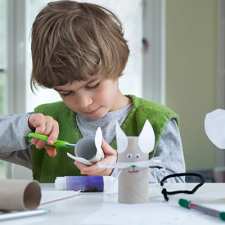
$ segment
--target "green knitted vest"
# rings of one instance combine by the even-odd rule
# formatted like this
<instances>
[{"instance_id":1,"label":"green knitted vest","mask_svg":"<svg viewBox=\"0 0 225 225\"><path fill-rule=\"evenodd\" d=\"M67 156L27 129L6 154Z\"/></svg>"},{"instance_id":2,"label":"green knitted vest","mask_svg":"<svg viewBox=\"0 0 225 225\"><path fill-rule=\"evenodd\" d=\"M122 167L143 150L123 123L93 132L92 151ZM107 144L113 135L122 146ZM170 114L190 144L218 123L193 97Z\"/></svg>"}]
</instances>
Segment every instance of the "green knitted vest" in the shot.
<instances>
[{"instance_id":1,"label":"green knitted vest","mask_svg":"<svg viewBox=\"0 0 225 225\"><path fill-rule=\"evenodd\" d=\"M130 96L133 106L124 122L121 127L127 136L138 136L143 127L145 121L148 119L152 125L155 133L156 138L156 142L158 142L163 129L165 125L169 120L173 118L177 119L177 115L169 109L156 103L151 102L134 96ZM69 176L80 175L79 170L75 166L73 160L67 157L66 152L69 152L73 154L73 149L58 149L56 157L52 158L47 155L44 150L36 149L32 145L32 162L33 178L41 182L54 182L55 178L59 176ZM58 139L64 140L72 143L76 143L82 136L77 126L75 117L75 113L70 110L63 102L54 102L56 103L45 104L38 106L35 110L35 112L43 113L43 114L51 116L58 121L59 125L60 131ZM109 144L116 149L116 143L115 139ZM150 158L156 152L154 151Z\"/></svg>"}]
</instances>

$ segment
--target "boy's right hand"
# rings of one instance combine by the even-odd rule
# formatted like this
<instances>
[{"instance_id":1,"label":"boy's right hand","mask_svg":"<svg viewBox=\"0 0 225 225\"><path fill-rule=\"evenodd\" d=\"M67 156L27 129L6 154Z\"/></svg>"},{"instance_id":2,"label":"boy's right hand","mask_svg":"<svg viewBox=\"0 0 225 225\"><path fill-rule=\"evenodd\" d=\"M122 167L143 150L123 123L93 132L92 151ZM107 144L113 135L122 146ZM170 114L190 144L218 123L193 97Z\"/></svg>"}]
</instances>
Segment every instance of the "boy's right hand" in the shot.
<instances>
[{"instance_id":1,"label":"boy's right hand","mask_svg":"<svg viewBox=\"0 0 225 225\"><path fill-rule=\"evenodd\" d=\"M56 140L58 136L59 132L59 127L58 122L51 117L49 116L44 115L40 113L33 113L35 114L31 114L28 119L28 124L31 130L32 129L36 130L34 131L48 136L48 144L53 144ZM49 146L44 142L36 139L32 139L31 143L36 146L37 149L46 149L47 154L51 157L55 157L57 153L56 150L56 148Z\"/></svg>"}]
</instances>

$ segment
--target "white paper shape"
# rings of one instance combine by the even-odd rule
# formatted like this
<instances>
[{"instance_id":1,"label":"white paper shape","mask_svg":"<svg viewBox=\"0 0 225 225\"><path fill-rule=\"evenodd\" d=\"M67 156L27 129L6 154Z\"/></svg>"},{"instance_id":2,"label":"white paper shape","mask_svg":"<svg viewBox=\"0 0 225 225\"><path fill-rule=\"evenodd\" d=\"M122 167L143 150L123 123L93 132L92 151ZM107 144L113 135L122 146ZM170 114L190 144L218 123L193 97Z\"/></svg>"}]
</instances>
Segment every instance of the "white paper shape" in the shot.
<instances>
[{"instance_id":1,"label":"white paper shape","mask_svg":"<svg viewBox=\"0 0 225 225\"><path fill-rule=\"evenodd\" d=\"M135 167L139 168L156 167L164 167L161 161L161 160L157 159L159 160L148 160L144 161L130 162L124 162L110 163L112 164L107 163L103 163L101 162L96 165L100 168L113 168L124 169L135 166Z\"/></svg>"},{"instance_id":2,"label":"white paper shape","mask_svg":"<svg viewBox=\"0 0 225 225\"><path fill-rule=\"evenodd\" d=\"M67 153L67 156L72 159L76 161L78 161L84 164L90 166L88 165L92 165L92 163L85 159L80 157L77 157L69 153Z\"/></svg>"},{"instance_id":3,"label":"white paper shape","mask_svg":"<svg viewBox=\"0 0 225 225\"><path fill-rule=\"evenodd\" d=\"M95 138L95 145L97 149L98 152L102 152L101 145L102 145L102 141L103 137L102 136L102 132L100 127L98 127L96 131Z\"/></svg>"},{"instance_id":4,"label":"white paper shape","mask_svg":"<svg viewBox=\"0 0 225 225\"><path fill-rule=\"evenodd\" d=\"M217 147L224 150L225 148L225 110L221 109L218 109L206 114L204 124L204 126L206 134L211 142Z\"/></svg>"},{"instance_id":5,"label":"white paper shape","mask_svg":"<svg viewBox=\"0 0 225 225\"><path fill-rule=\"evenodd\" d=\"M126 149L128 145L128 139L126 135L120 127L119 123L117 121L116 124L116 134L117 148L117 152L120 153L124 152Z\"/></svg>"},{"instance_id":6,"label":"white paper shape","mask_svg":"<svg viewBox=\"0 0 225 225\"><path fill-rule=\"evenodd\" d=\"M154 148L155 144L155 136L154 131L152 127L152 126L148 120L146 120L142 130L139 136L138 141L139 146L142 152L145 153L152 152Z\"/></svg>"}]
</instances>

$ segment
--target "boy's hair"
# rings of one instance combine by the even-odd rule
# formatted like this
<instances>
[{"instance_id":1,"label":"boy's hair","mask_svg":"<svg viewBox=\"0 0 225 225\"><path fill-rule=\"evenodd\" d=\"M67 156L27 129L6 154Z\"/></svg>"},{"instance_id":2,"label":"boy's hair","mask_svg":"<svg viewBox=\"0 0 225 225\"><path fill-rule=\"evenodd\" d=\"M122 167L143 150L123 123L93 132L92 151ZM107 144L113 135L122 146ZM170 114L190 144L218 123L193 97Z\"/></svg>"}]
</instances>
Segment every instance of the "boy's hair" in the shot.
<instances>
[{"instance_id":1,"label":"boy's hair","mask_svg":"<svg viewBox=\"0 0 225 225\"><path fill-rule=\"evenodd\" d=\"M32 29L32 42L31 46L33 65L31 81L31 87L35 87L38 84L50 88L78 80L86 80L89 76L98 74L103 75L107 78L116 78L120 76L127 62L129 51L128 45L124 37L121 23L117 17L110 11L101 6L89 3L83 3L72 1L58 1L48 3L46 7L41 10L34 21Z\"/></svg>"}]
</instances>

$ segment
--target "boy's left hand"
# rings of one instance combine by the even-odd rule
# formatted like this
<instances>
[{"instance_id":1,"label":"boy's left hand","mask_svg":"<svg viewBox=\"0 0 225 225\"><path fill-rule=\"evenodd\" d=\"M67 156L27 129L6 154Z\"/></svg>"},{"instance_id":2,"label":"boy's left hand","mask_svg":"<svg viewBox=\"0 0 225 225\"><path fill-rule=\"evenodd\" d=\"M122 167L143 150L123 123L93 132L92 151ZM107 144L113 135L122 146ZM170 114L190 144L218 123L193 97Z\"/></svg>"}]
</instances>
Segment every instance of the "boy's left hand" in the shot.
<instances>
[{"instance_id":1,"label":"boy's left hand","mask_svg":"<svg viewBox=\"0 0 225 225\"><path fill-rule=\"evenodd\" d=\"M84 164L77 161L74 162L76 163L74 163L80 171L80 173L83 175L96 176L107 176L111 175L113 169L109 168L99 168L96 162L94 165L88 166L84 165ZM112 164L116 162L117 158L117 151L110 146L104 139L102 143L102 148L105 156L103 160L101 160L102 163L107 164Z\"/></svg>"}]
</instances>

